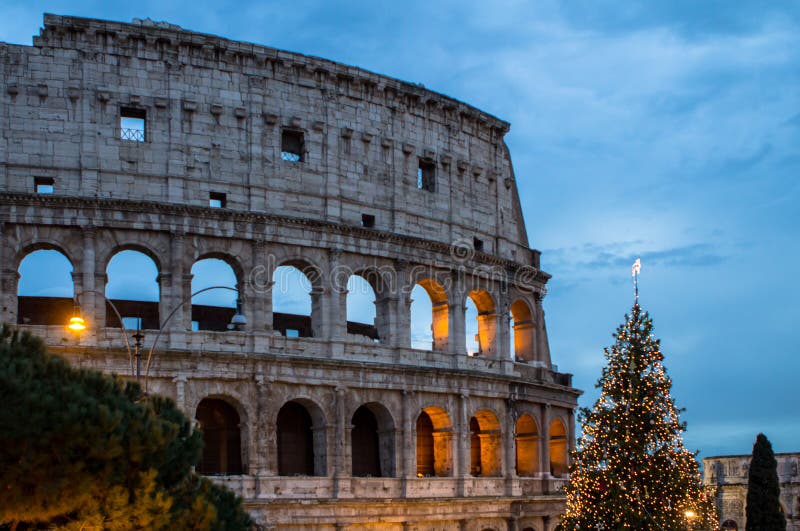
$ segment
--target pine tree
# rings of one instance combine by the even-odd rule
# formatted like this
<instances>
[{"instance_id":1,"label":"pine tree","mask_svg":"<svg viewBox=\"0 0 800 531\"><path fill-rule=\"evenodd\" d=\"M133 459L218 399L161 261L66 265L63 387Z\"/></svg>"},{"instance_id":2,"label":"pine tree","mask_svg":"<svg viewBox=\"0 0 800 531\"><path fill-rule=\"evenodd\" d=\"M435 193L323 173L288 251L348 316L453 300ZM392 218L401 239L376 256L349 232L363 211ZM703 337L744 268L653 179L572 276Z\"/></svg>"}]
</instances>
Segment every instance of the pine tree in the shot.
<instances>
[{"instance_id":1,"label":"pine tree","mask_svg":"<svg viewBox=\"0 0 800 531\"><path fill-rule=\"evenodd\" d=\"M202 451L202 438L171 400L153 395L144 401L138 385L94 371L71 367L64 359L47 353L43 341L27 333L20 334L4 326L0 330L0 528L49 529L248 529L251 521L241 506L241 499L191 472Z\"/></svg>"},{"instance_id":2,"label":"pine tree","mask_svg":"<svg viewBox=\"0 0 800 531\"><path fill-rule=\"evenodd\" d=\"M583 409L579 415L584 428L576 451L572 455L569 480L565 488L567 502L560 529L565 530L603 529L607 530L640 529L660 530L715 529L717 525L716 514L711 496L703 490L695 454L684 448L681 436L686 427L679 419L679 411L670 395L671 382L662 363L660 341L652 336L652 320L636 301L625 323L617 329L614 346L605 349L607 364L597 385L602 391L592 410Z\"/></svg>"},{"instance_id":3,"label":"pine tree","mask_svg":"<svg viewBox=\"0 0 800 531\"><path fill-rule=\"evenodd\" d=\"M777 462L774 455L771 444L765 435L760 433L754 443L752 457L749 468L747 497L746 502L746 531L784 531L786 527L786 520L779 503L780 489L777 471Z\"/></svg>"}]
</instances>

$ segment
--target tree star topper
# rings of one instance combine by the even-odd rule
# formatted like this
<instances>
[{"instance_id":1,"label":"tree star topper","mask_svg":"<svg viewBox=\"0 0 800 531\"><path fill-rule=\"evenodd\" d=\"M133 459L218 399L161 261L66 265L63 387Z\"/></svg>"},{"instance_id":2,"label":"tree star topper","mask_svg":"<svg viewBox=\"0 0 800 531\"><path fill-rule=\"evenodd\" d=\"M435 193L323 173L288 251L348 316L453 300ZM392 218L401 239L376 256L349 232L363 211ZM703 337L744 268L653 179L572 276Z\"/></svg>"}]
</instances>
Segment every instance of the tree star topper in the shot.
<instances>
[{"instance_id":1,"label":"tree star topper","mask_svg":"<svg viewBox=\"0 0 800 531\"><path fill-rule=\"evenodd\" d=\"M634 284L635 296L636 301L638 302L638 279L641 269L641 262L640 258L637 258L634 263L631 269L631 272Z\"/></svg>"}]
</instances>

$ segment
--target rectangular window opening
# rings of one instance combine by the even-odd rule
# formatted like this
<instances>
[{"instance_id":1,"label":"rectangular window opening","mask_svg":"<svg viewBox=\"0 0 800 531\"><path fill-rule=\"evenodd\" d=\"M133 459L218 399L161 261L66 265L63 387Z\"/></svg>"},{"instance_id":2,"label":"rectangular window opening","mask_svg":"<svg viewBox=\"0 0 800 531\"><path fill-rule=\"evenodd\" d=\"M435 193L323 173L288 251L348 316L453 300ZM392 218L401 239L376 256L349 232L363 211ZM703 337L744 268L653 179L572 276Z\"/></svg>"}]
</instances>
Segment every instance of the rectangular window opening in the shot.
<instances>
[{"instance_id":1,"label":"rectangular window opening","mask_svg":"<svg viewBox=\"0 0 800 531\"><path fill-rule=\"evenodd\" d=\"M417 189L424 190L430 192L435 192L435 166L433 162L428 160L420 159L417 174Z\"/></svg>"},{"instance_id":2,"label":"rectangular window opening","mask_svg":"<svg viewBox=\"0 0 800 531\"><path fill-rule=\"evenodd\" d=\"M293 338L297 338L300 337L299 330L295 329L290 329L286 329L285 337Z\"/></svg>"},{"instance_id":3,"label":"rectangular window opening","mask_svg":"<svg viewBox=\"0 0 800 531\"><path fill-rule=\"evenodd\" d=\"M34 186L36 194L54 194L54 178L48 177L34 177Z\"/></svg>"},{"instance_id":4,"label":"rectangular window opening","mask_svg":"<svg viewBox=\"0 0 800 531\"><path fill-rule=\"evenodd\" d=\"M281 140L281 159L290 162L303 162L304 146L304 137L303 132L292 130L283 130Z\"/></svg>"},{"instance_id":5,"label":"rectangular window opening","mask_svg":"<svg viewBox=\"0 0 800 531\"><path fill-rule=\"evenodd\" d=\"M127 141L142 142L146 141L145 140L146 110L127 107L122 107L120 111L120 138Z\"/></svg>"},{"instance_id":6,"label":"rectangular window opening","mask_svg":"<svg viewBox=\"0 0 800 531\"><path fill-rule=\"evenodd\" d=\"M483 252L484 248L484 243L481 239L475 238L473 238L473 247L475 251Z\"/></svg>"},{"instance_id":7,"label":"rectangular window opening","mask_svg":"<svg viewBox=\"0 0 800 531\"><path fill-rule=\"evenodd\" d=\"M361 223L362 227L370 228L374 227L375 223L375 217L374 215L366 214L362 214L362 218Z\"/></svg>"},{"instance_id":8,"label":"rectangular window opening","mask_svg":"<svg viewBox=\"0 0 800 531\"><path fill-rule=\"evenodd\" d=\"M209 206L212 208L226 208L226 194L218 192L209 192Z\"/></svg>"}]
</instances>

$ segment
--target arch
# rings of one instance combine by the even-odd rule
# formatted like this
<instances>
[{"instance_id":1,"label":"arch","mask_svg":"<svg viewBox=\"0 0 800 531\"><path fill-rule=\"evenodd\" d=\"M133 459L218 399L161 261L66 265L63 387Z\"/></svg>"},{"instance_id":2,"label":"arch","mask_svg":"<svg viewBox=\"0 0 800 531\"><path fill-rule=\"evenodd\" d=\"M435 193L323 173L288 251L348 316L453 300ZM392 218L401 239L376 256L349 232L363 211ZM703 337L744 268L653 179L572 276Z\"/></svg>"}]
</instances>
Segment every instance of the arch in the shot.
<instances>
[{"instance_id":1,"label":"arch","mask_svg":"<svg viewBox=\"0 0 800 531\"><path fill-rule=\"evenodd\" d=\"M549 438L550 474L554 477L563 477L567 472L567 436L565 426L561 419L555 419L550 423Z\"/></svg>"},{"instance_id":2,"label":"arch","mask_svg":"<svg viewBox=\"0 0 800 531\"><path fill-rule=\"evenodd\" d=\"M158 272L162 272L162 264L157 251L144 243L138 242L131 242L113 246L103 259L103 261L106 265L106 271L108 266L114 257L125 251L131 251L143 254L151 260L155 266Z\"/></svg>"},{"instance_id":3,"label":"arch","mask_svg":"<svg viewBox=\"0 0 800 531\"><path fill-rule=\"evenodd\" d=\"M347 334L364 336L376 341L380 340L376 326L376 307L377 301L375 289L365 276L356 273L349 276L347 283L346 310Z\"/></svg>"},{"instance_id":4,"label":"arch","mask_svg":"<svg viewBox=\"0 0 800 531\"><path fill-rule=\"evenodd\" d=\"M425 348L429 350L447 350L449 324L449 304L446 292L443 286L435 280L430 278L425 278L417 282L411 293L411 329L412 347L417 348ZM430 306L430 320L414 307L418 305L420 310L423 305L427 311L427 301L423 301L419 288L423 289L427 296ZM422 329L426 323L430 323L430 332L423 332ZM430 347L426 348L425 343L430 337Z\"/></svg>"},{"instance_id":5,"label":"arch","mask_svg":"<svg viewBox=\"0 0 800 531\"><path fill-rule=\"evenodd\" d=\"M228 290L219 289L202 292L191 299L191 319L193 331L201 330L224 331L229 329L229 324L236 310L236 302L238 298L238 293ZM201 258L194 262L191 269L191 293L214 286L223 286L238 290L240 279L229 259L225 259L224 255L214 254Z\"/></svg>"},{"instance_id":6,"label":"arch","mask_svg":"<svg viewBox=\"0 0 800 531\"><path fill-rule=\"evenodd\" d=\"M536 423L533 417L526 413L519 416L516 423L515 428L516 470L517 475L521 477L531 477L535 475L539 467L539 431Z\"/></svg>"},{"instance_id":7,"label":"arch","mask_svg":"<svg viewBox=\"0 0 800 531\"><path fill-rule=\"evenodd\" d=\"M310 263L298 260L289 260L275 268L272 278L273 283L272 290L273 329L288 337L313 337L315 328L320 324L317 316L320 302L318 284L320 278L318 269Z\"/></svg>"},{"instance_id":8,"label":"arch","mask_svg":"<svg viewBox=\"0 0 800 531\"><path fill-rule=\"evenodd\" d=\"M325 449L327 445L324 420L321 409L312 402L304 399L296 399L285 403L279 411L276 420L276 429L278 468L278 475L285 476L305 475L310 476L324 476L326 472Z\"/></svg>"},{"instance_id":9,"label":"arch","mask_svg":"<svg viewBox=\"0 0 800 531\"><path fill-rule=\"evenodd\" d=\"M390 477L394 475L394 422L388 410L380 404L373 402L360 406L352 416L351 444L352 476Z\"/></svg>"},{"instance_id":10,"label":"arch","mask_svg":"<svg viewBox=\"0 0 800 531\"><path fill-rule=\"evenodd\" d=\"M107 283L105 287L105 295L116 306L125 322L125 328L158 329L160 325L159 310L160 295L158 262L152 258L149 254L133 248L124 248L111 256L106 267ZM107 305L106 316L106 325L112 327L121 326L112 308Z\"/></svg>"},{"instance_id":11,"label":"arch","mask_svg":"<svg viewBox=\"0 0 800 531\"><path fill-rule=\"evenodd\" d=\"M416 428L417 448L416 452L418 477L433 476L452 476L453 465L452 444L452 427L449 415L442 407L430 406L423 409L416 420Z\"/></svg>"},{"instance_id":12,"label":"arch","mask_svg":"<svg viewBox=\"0 0 800 531\"><path fill-rule=\"evenodd\" d=\"M502 472L502 443L500 433L500 425L496 415L490 411L485 409L477 411L469 420L470 436L470 455L471 459L470 474L474 476L499 476Z\"/></svg>"},{"instance_id":13,"label":"arch","mask_svg":"<svg viewBox=\"0 0 800 531\"><path fill-rule=\"evenodd\" d=\"M527 362L534 360L534 326L533 315L530 306L522 299L517 299L510 305L510 314L511 318L510 322L511 352L514 360Z\"/></svg>"},{"instance_id":14,"label":"arch","mask_svg":"<svg viewBox=\"0 0 800 531\"><path fill-rule=\"evenodd\" d=\"M17 324L56 325L66 326L73 310L75 290L73 279L73 264L61 249L53 245L42 243L28 247L28 252L20 259L17 271L19 276L17 287Z\"/></svg>"},{"instance_id":15,"label":"arch","mask_svg":"<svg viewBox=\"0 0 800 531\"><path fill-rule=\"evenodd\" d=\"M204 398L197 406L195 417L199 424L202 431L204 444L201 461L198 466L198 472L204 475L236 475L243 474L240 416L236 409L225 400L217 398Z\"/></svg>"}]
</instances>

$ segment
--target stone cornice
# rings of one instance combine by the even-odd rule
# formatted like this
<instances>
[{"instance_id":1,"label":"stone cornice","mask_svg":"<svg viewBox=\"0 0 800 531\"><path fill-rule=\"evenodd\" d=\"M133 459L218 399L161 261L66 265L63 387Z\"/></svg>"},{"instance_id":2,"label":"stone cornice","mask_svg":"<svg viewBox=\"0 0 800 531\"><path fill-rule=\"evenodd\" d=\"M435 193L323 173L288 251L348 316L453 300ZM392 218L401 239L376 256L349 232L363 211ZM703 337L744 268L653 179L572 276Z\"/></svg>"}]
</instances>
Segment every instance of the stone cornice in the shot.
<instances>
[{"instance_id":1,"label":"stone cornice","mask_svg":"<svg viewBox=\"0 0 800 531\"><path fill-rule=\"evenodd\" d=\"M152 212L167 215L212 219L237 223L289 225L300 226L331 233L357 237L361 239L387 242L449 255L454 250L450 244L407 235L321 220L266 213L259 213L157 202L72 196L40 195L5 192L0 192L0 204L57 208L94 209L119 212L123 211L139 213ZM502 267L511 273L524 271L527 280L545 284L552 276L531 266L533 265L511 261L491 254L475 251L471 259L477 266L486 265ZM0 221L14 223L13 219L6 218Z\"/></svg>"},{"instance_id":2,"label":"stone cornice","mask_svg":"<svg viewBox=\"0 0 800 531\"><path fill-rule=\"evenodd\" d=\"M247 74L272 77L282 70L288 78L301 85L312 87L335 86L346 94L371 94L382 90L384 99L406 107L432 110L436 109L445 121L470 123L502 138L510 129L509 123L461 101L427 89L423 86L321 58L186 30L176 25L145 20L126 23L78 17L44 14L44 27L39 36L34 38L34 46L87 50L153 59L171 55L178 62L206 62L217 65L223 64Z\"/></svg>"}]
</instances>

